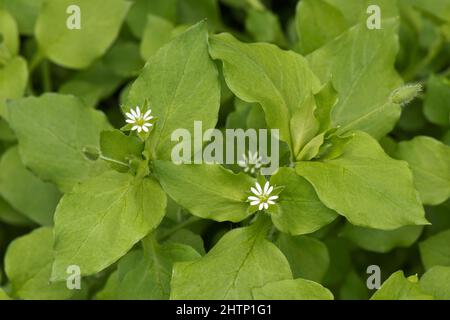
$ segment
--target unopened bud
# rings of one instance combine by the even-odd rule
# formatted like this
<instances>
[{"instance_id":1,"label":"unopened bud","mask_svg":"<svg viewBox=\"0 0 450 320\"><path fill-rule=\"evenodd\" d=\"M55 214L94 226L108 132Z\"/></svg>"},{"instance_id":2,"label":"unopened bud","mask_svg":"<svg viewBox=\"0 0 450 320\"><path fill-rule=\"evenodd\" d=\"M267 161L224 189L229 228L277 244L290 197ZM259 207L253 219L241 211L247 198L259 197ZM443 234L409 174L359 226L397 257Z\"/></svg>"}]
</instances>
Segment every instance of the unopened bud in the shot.
<instances>
[{"instance_id":1,"label":"unopened bud","mask_svg":"<svg viewBox=\"0 0 450 320\"><path fill-rule=\"evenodd\" d=\"M399 104L403 106L409 103L418 96L418 95L422 90L422 85L420 84L410 84L397 88L391 95L391 101L394 103Z\"/></svg>"}]
</instances>

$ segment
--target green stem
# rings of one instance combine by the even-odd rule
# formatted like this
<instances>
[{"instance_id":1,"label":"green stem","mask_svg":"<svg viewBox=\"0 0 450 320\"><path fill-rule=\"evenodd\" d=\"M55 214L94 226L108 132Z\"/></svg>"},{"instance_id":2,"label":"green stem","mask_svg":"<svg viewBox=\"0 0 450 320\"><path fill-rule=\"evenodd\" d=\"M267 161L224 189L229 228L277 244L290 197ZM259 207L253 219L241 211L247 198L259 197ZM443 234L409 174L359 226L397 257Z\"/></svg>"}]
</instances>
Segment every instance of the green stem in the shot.
<instances>
[{"instance_id":1,"label":"green stem","mask_svg":"<svg viewBox=\"0 0 450 320\"><path fill-rule=\"evenodd\" d=\"M31 74L41 63L44 59L45 58L43 54L39 51L32 57L30 64L29 65L29 73Z\"/></svg>"},{"instance_id":2,"label":"green stem","mask_svg":"<svg viewBox=\"0 0 450 320\"><path fill-rule=\"evenodd\" d=\"M118 160L114 159L101 155L100 154L99 159L105 160L103 161L109 162L111 163L120 165L128 168L130 167L129 164L123 162Z\"/></svg>"},{"instance_id":3,"label":"green stem","mask_svg":"<svg viewBox=\"0 0 450 320\"><path fill-rule=\"evenodd\" d=\"M172 228L161 234L158 238L158 239L160 242L166 240L173 234L177 231L186 227L191 224L196 222L200 220L200 218L193 216L192 216L185 220L185 221L178 224Z\"/></svg>"}]
</instances>

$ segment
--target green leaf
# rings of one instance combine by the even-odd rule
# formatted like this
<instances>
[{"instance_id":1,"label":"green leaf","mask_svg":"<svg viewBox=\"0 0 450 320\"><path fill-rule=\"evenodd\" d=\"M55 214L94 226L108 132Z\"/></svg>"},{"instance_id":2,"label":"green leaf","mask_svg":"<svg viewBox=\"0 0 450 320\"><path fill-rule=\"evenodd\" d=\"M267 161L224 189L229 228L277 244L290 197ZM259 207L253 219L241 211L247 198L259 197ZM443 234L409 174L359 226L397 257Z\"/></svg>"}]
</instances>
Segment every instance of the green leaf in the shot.
<instances>
[{"instance_id":1,"label":"green leaf","mask_svg":"<svg viewBox=\"0 0 450 320\"><path fill-rule=\"evenodd\" d=\"M53 265L52 280L63 279L68 265L74 264L79 265L83 275L89 275L100 271L112 264L120 258L153 229L158 226L164 215L166 204L166 196L156 181L151 178L136 178L131 175L110 171L75 186L72 192L65 195L58 206L55 216L55 245L56 257Z\"/></svg>"},{"instance_id":2,"label":"green leaf","mask_svg":"<svg viewBox=\"0 0 450 320\"><path fill-rule=\"evenodd\" d=\"M221 19L219 13L220 13L219 9L218 0L184 0L182 1L178 1L178 6L177 19L179 23L186 24L190 24L195 23L202 20L207 20L209 25L212 30L222 29L222 24Z\"/></svg>"},{"instance_id":3,"label":"green leaf","mask_svg":"<svg viewBox=\"0 0 450 320\"><path fill-rule=\"evenodd\" d=\"M18 151L17 147L13 147L4 153L0 161L0 194L16 209L35 222L41 225L52 225L54 212L60 198L60 194L57 188L52 184L43 182L26 168L22 163Z\"/></svg>"},{"instance_id":4,"label":"green leaf","mask_svg":"<svg viewBox=\"0 0 450 320\"><path fill-rule=\"evenodd\" d=\"M1 287L0 289L0 300L11 300L11 299L5 292Z\"/></svg>"},{"instance_id":5,"label":"green leaf","mask_svg":"<svg viewBox=\"0 0 450 320\"><path fill-rule=\"evenodd\" d=\"M19 226L26 226L33 225L33 222L17 211L8 203L1 197L0 198L0 221L5 223L8 224Z\"/></svg>"},{"instance_id":6,"label":"green leaf","mask_svg":"<svg viewBox=\"0 0 450 320\"><path fill-rule=\"evenodd\" d=\"M313 70L319 77L323 83L331 80L334 87L339 94L339 101L333 109L331 117L332 127L340 126L339 132L346 132L352 130L361 130L369 133L375 137L380 138L392 130L400 116L401 110L400 106L391 102L390 98L391 92L400 85L401 81L394 68L394 62L398 50L397 35L398 21L394 19L382 20L383 29L377 30L368 30L365 22L353 27L331 42L309 55L308 59Z\"/></svg>"},{"instance_id":7,"label":"green leaf","mask_svg":"<svg viewBox=\"0 0 450 320\"><path fill-rule=\"evenodd\" d=\"M120 40L115 42L111 49L107 52L103 59L105 66L111 70L117 75L124 78L130 77L137 76L144 65L144 64L140 56L139 45L133 41L128 41Z\"/></svg>"},{"instance_id":8,"label":"green leaf","mask_svg":"<svg viewBox=\"0 0 450 320\"><path fill-rule=\"evenodd\" d=\"M417 275L405 278L403 271L397 271L391 275L373 295L370 300L433 300L433 296L427 294L423 292L420 287Z\"/></svg>"},{"instance_id":9,"label":"green leaf","mask_svg":"<svg viewBox=\"0 0 450 320\"><path fill-rule=\"evenodd\" d=\"M0 34L1 38L0 43L5 45L11 55L13 56L17 55L19 48L19 37L17 24L15 20L8 11L4 10L3 11L0 6Z\"/></svg>"},{"instance_id":10,"label":"green leaf","mask_svg":"<svg viewBox=\"0 0 450 320\"><path fill-rule=\"evenodd\" d=\"M409 247L415 243L421 234L424 226L407 226L399 228L400 229L386 231L354 226L348 223L347 223L342 231L341 235L357 244L361 248L370 251L381 253L386 253L397 247Z\"/></svg>"},{"instance_id":11,"label":"green leaf","mask_svg":"<svg viewBox=\"0 0 450 320\"><path fill-rule=\"evenodd\" d=\"M253 39L258 42L267 42L276 44L282 46L286 46L287 42L282 29L278 16L268 10L263 10L250 8L248 11L247 16L245 22L245 26L248 33L252 35Z\"/></svg>"},{"instance_id":12,"label":"green leaf","mask_svg":"<svg viewBox=\"0 0 450 320\"><path fill-rule=\"evenodd\" d=\"M147 22L145 29L142 36L142 40L140 50L141 57L146 61L152 56L163 46L170 41L172 37L172 33L175 27L171 22L165 19L155 15L148 15ZM155 30L159 30L156 33Z\"/></svg>"},{"instance_id":13,"label":"green leaf","mask_svg":"<svg viewBox=\"0 0 450 320\"><path fill-rule=\"evenodd\" d=\"M427 82L427 89L426 93L423 107L423 111L427 119L431 122L435 124L448 127L450 124L450 80L442 77L431 75Z\"/></svg>"},{"instance_id":14,"label":"green leaf","mask_svg":"<svg viewBox=\"0 0 450 320\"><path fill-rule=\"evenodd\" d=\"M290 119L303 105L312 92L318 92L320 84L318 80L308 67L308 63L302 56L290 51L284 51L273 45L263 43L245 44L237 40L229 34L220 34L210 38L210 51L213 58L222 61L226 83L233 93L241 99L250 103L259 103L265 112L266 120L269 127L280 130L280 139L287 142L293 151L293 143L291 139ZM248 85L256 82L259 85Z\"/></svg>"},{"instance_id":15,"label":"green leaf","mask_svg":"<svg viewBox=\"0 0 450 320\"><path fill-rule=\"evenodd\" d=\"M155 15L174 23L176 19L177 7L178 0L154 0L150 1L146 0L136 0L133 4L126 19L126 21L130 29L134 36L138 38L142 38L147 22L148 15Z\"/></svg>"},{"instance_id":16,"label":"green leaf","mask_svg":"<svg viewBox=\"0 0 450 320\"><path fill-rule=\"evenodd\" d=\"M349 142L343 146L341 155L337 157L320 161L299 162L296 166L296 172L307 179L314 187L321 201L329 208L344 216L354 225L376 229L391 230L408 225L421 225L428 224L417 192L414 188L412 175L406 162L392 159L386 155L378 143L366 133L355 132Z\"/></svg>"},{"instance_id":17,"label":"green leaf","mask_svg":"<svg viewBox=\"0 0 450 320\"><path fill-rule=\"evenodd\" d=\"M418 136L409 141L400 142L395 154L397 158L407 161L413 173L414 181L416 187L420 194L421 199L424 204L433 205L437 205L447 200L450 196L450 147L430 137Z\"/></svg>"},{"instance_id":18,"label":"green leaf","mask_svg":"<svg viewBox=\"0 0 450 320\"><path fill-rule=\"evenodd\" d=\"M187 229L180 229L172 234L167 240L167 242L179 244L187 245L195 249L199 254L204 255L205 253L204 244L203 240L201 236Z\"/></svg>"},{"instance_id":19,"label":"green leaf","mask_svg":"<svg viewBox=\"0 0 450 320\"><path fill-rule=\"evenodd\" d=\"M72 96L53 94L46 94L40 97L31 97L12 101L7 105L8 115L7 120L19 139L19 150L23 163L40 177L45 180L49 180L55 183L64 192L69 191L76 183L85 179L91 175L95 175L100 170L100 164L89 160L83 155L83 148L88 147L98 147L100 132L109 128L106 118L101 112L93 110L87 107L78 99Z\"/></svg>"},{"instance_id":20,"label":"green leaf","mask_svg":"<svg viewBox=\"0 0 450 320\"><path fill-rule=\"evenodd\" d=\"M206 219L210 219L218 221L230 221L237 222L246 218L249 214L247 210L250 205L246 202L251 188L255 182L253 178L243 173L235 174L220 165L176 165L171 162L159 161L154 162L157 177L166 192L179 204L189 210L192 214Z\"/></svg>"},{"instance_id":21,"label":"green leaf","mask_svg":"<svg viewBox=\"0 0 450 320\"><path fill-rule=\"evenodd\" d=\"M197 259L201 257L199 253L191 247L181 244L171 243L160 245L156 243L148 243L149 241L145 240L144 248L137 251L130 252L119 262L118 271L117 299L124 299L140 300L145 299L168 299L170 294L170 282L172 274L172 269L175 262L189 261Z\"/></svg>"},{"instance_id":22,"label":"green leaf","mask_svg":"<svg viewBox=\"0 0 450 320\"><path fill-rule=\"evenodd\" d=\"M318 282L322 281L329 267L329 256L327 247L321 241L311 237L305 236L298 236L294 237L281 233L276 242L277 245L289 261L294 278L301 278Z\"/></svg>"},{"instance_id":23,"label":"green leaf","mask_svg":"<svg viewBox=\"0 0 450 320\"><path fill-rule=\"evenodd\" d=\"M257 288L274 281L291 279L292 275L287 260L275 245L265 239L269 227L268 218L262 217L249 227L235 229L225 234L213 248L201 259L191 262L176 263L173 270L170 299L210 299L214 300L233 299L252 299L252 289Z\"/></svg>"},{"instance_id":24,"label":"green leaf","mask_svg":"<svg viewBox=\"0 0 450 320\"><path fill-rule=\"evenodd\" d=\"M6 65L2 66L0 64L0 101L8 99L15 99L19 98L23 96L26 88L28 79L28 75L27 62L21 57L15 57L7 62Z\"/></svg>"},{"instance_id":25,"label":"green leaf","mask_svg":"<svg viewBox=\"0 0 450 320\"><path fill-rule=\"evenodd\" d=\"M132 135L128 136L119 130L115 129L116 130L105 131L101 132L100 139L100 148L102 157L105 157L112 160L110 164L115 169L121 172L125 172L129 170L129 167L125 166L129 164L130 160L137 159L141 159L144 148L143 142L136 136ZM120 165L117 161L121 163Z\"/></svg>"},{"instance_id":26,"label":"green leaf","mask_svg":"<svg viewBox=\"0 0 450 320\"><path fill-rule=\"evenodd\" d=\"M330 291L319 284L313 281L302 279L297 279L293 280L289 279L290 280L283 280L269 283L260 288L256 288L252 290L253 296L256 300L334 300L333 294Z\"/></svg>"},{"instance_id":27,"label":"green leaf","mask_svg":"<svg viewBox=\"0 0 450 320\"><path fill-rule=\"evenodd\" d=\"M420 287L422 291L435 297L435 299L444 300L450 300L450 267L439 266L435 266L430 269L424 274L420 280Z\"/></svg>"},{"instance_id":28,"label":"green leaf","mask_svg":"<svg viewBox=\"0 0 450 320\"><path fill-rule=\"evenodd\" d=\"M438 265L445 266L450 266L450 230L446 230L430 237L423 241L419 243L419 247L422 260L424 265L427 270L434 266Z\"/></svg>"},{"instance_id":29,"label":"green leaf","mask_svg":"<svg viewBox=\"0 0 450 320\"><path fill-rule=\"evenodd\" d=\"M88 67L94 60L102 56L118 35L120 28L130 6L130 3L123 0L110 0L106 6L103 0L61 0L57 1L45 0L40 11L36 24L35 33L36 39L43 54L55 63L69 68L80 69ZM80 9L80 29L69 29L67 24L72 14L66 14L67 8L72 5L77 5ZM102 20L97 17L100 12L102 16Z\"/></svg>"},{"instance_id":30,"label":"green leaf","mask_svg":"<svg viewBox=\"0 0 450 320\"><path fill-rule=\"evenodd\" d=\"M171 140L172 133L177 129L186 129L193 133L194 121L202 121L203 130L215 127L220 99L220 84L216 67L208 55L207 44L207 30L205 22L201 22L177 37L157 52L147 63L142 73L134 83L128 97L125 111L132 107L139 105L148 100L154 116L158 117L148 147L152 156L162 160L171 160L171 151L176 142Z\"/></svg>"},{"instance_id":31,"label":"green leaf","mask_svg":"<svg viewBox=\"0 0 450 320\"><path fill-rule=\"evenodd\" d=\"M116 296L118 283L118 271L114 270L109 276L103 288L95 294L94 299L97 300L117 300Z\"/></svg>"},{"instance_id":32,"label":"green leaf","mask_svg":"<svg viewBox=\"0 0 450 320\"><path fill-rule=\"evenodd\" d=\"M296 15L296 26L299 37L299 43L300 49L303 54L308 54L321 47L345 31L348 27L347 21L337 7L336 7L324 0L305 0L298 3Z\"/></svg>"},{"instance_id":33,"label":"green leaf","mask_svg":"<svg viewBox=\"0 0 450 320\"><path fill-rule=\"evenodd\" d=\"M5 270L8 278L11 282L14 296L23 299L41 299L45 300L54 299L67 299L71 297L74 292L66 288L66 282L50 282L51 266L54 258L53 245L53 233L51 228L46 227L35 230L24 236L17 238L9 245L5 258ZM64 280L67 275L64 269Z\"/></svg>"},{"instance_id":34,"label":"green leaf","mask_svg":"<svg viewBox=\"0 0 450 320\"><path fill-rule=\"evenodd\" d=\"M106 63L99 61L92 65L87 69L77 72L66 82L59 87L58 92L64 94L77 96L88 106L93 108L97 106L98 102L102 99L106 98L114 93L123 81L123 78L107 68Z\"/></svg>"},{"instance_id":35,"label":"green leaf","mask_svg":"<svg viewBox=\"0 0 450 320\"><path fill-rule=\"evenodd\" d=\"M271 216L273 222L278 229L284 232L294 235L306 234L314 232L327 225L337 218L337 213L332 210L325 207L319 199L312 185L304 178L296 174L295 170L291 168L281 168L270 178L271 185L282 186L284 187L277 200L277 204L279 208L278 213Z\"/></svg>"},{"instance_id":36,"label":"green leaf","mask_svg":"<svg viewBox=\"0 0 450 320\"><path fill-rule=\"evenodd\" d=\"M17 22L19 30L21 34L29 35L33 35L35 25L39 12L41 6L44 0L3 0L3 4L6 9L12 14Z\"/></svg>"}]
</instances>

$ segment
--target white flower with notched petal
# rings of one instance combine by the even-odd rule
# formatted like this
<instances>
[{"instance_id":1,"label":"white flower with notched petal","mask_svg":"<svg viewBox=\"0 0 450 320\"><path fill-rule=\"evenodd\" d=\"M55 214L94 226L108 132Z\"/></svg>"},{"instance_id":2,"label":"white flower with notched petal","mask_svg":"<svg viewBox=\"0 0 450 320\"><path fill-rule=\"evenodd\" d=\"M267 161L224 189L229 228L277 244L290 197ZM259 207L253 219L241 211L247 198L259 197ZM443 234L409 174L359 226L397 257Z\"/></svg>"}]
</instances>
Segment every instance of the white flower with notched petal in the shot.
<instances>
[{"instance_id":1,"label":"white flower with notched petal","mask_svg":"<svg viewBox=\"0 0 450 320\"><path fill-rule=\"evenodd\" d=\"M262 210L263 209L267 210L269 207L269 205L273 205L275 204L274 200L278 199L278 195L270 196L273 190L273 186L270 186L270 182L266 182L263 189L260 184L256 181L255 187L257 188L251 187L251 191L254 195L248 197L248 201L250 201L250 205L254 206L258 205L258 210Z\"/></svg>"},{"instance_id":2,"label":"white flower with notched petal","mask_svg":"<svg viewBox=\"0 0 450 320\"><path fill-rule=\"evenodd\" d=\"M261 168L263 164L262 161L262 157L258 156L258 154L256 151L254 154L250 151L249 150L248 157L244 153L243 158L243 159L238 161L238 165L243 168L244 168L244 172L250 172L252 175L256 173L257 170Z\"/></svg>"},{"instance_id":3,"label":"white flower with notched petal","mask_svg":"<svg viewBox=\"0 0 450 320\"><path fill-rule=\"evenodd\" d=\"M135 125L130 129L132 130L136 130L140 133L141 131L148 132L149 132L149 128L153 125L149 121L153 119L153 116L149 115L151 114L151 110L146 111L145 114L142 113L139 107L140 106L136 106L135 110L131 109L129 113L126 113L126 118L127 116L126 122L130 124Z\"/></svg>"}]
</instances>

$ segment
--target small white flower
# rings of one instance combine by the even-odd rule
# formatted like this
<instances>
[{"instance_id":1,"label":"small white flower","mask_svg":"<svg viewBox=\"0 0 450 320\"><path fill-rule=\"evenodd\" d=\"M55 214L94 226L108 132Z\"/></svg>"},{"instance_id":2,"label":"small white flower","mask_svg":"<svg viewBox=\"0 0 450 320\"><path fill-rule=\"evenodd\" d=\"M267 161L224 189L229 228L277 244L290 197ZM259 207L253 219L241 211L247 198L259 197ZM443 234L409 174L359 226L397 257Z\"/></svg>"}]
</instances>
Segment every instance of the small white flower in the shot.
<instances>
[{"instance_id":1,"label":"small white flower","mask_svg":"<svg viewBox=\"0 0 450 320\"><path fill-rule=\"evenodd\" d=\"M140 133L141 131L148 132L149 132L149 126L150 128L153 124L149 123L149 121L154 117L150 115L152 110L148 110L145 114L143 114L140 109L138 105L134 110L132 109L131 108L129 113L126 113L126 118L127 116L126 122L135 125L130 129L132 130L136 130Z\"/></svg>"},{"instance_id":2,"label":"small white flower","mask_svg":"<svg viewBox=\"0 0 450 320\"><path fill-rule=\"evenodd\" d=\"M250 205L254 206L258 205L258 210L268 209L269 205L273 205L275 204L274 200L278 199L278 195L270 196L273 190L273 186L270 186L270 182L266 182L263 189L260 184L256 181L255 186L257 188L251 187L251 191L254 195L248 197L248 201L250 201Z\"/></svg>"},{"instance_id":3,"label":"small white flower","mask_svg":"<svg viewBox=\"0 0 450 320\"><path fill-rule=\"evenodd\" d=\"M238 161L238 165L243 168L244 168L244 172L250 172L251 174L255 174L256 170L260 169L263 164L261 155L260 157L256 151L254 154L250 151L249 150L248 157L244 153L243 155L243 159Z\"/></svg>"}]
</instances>

